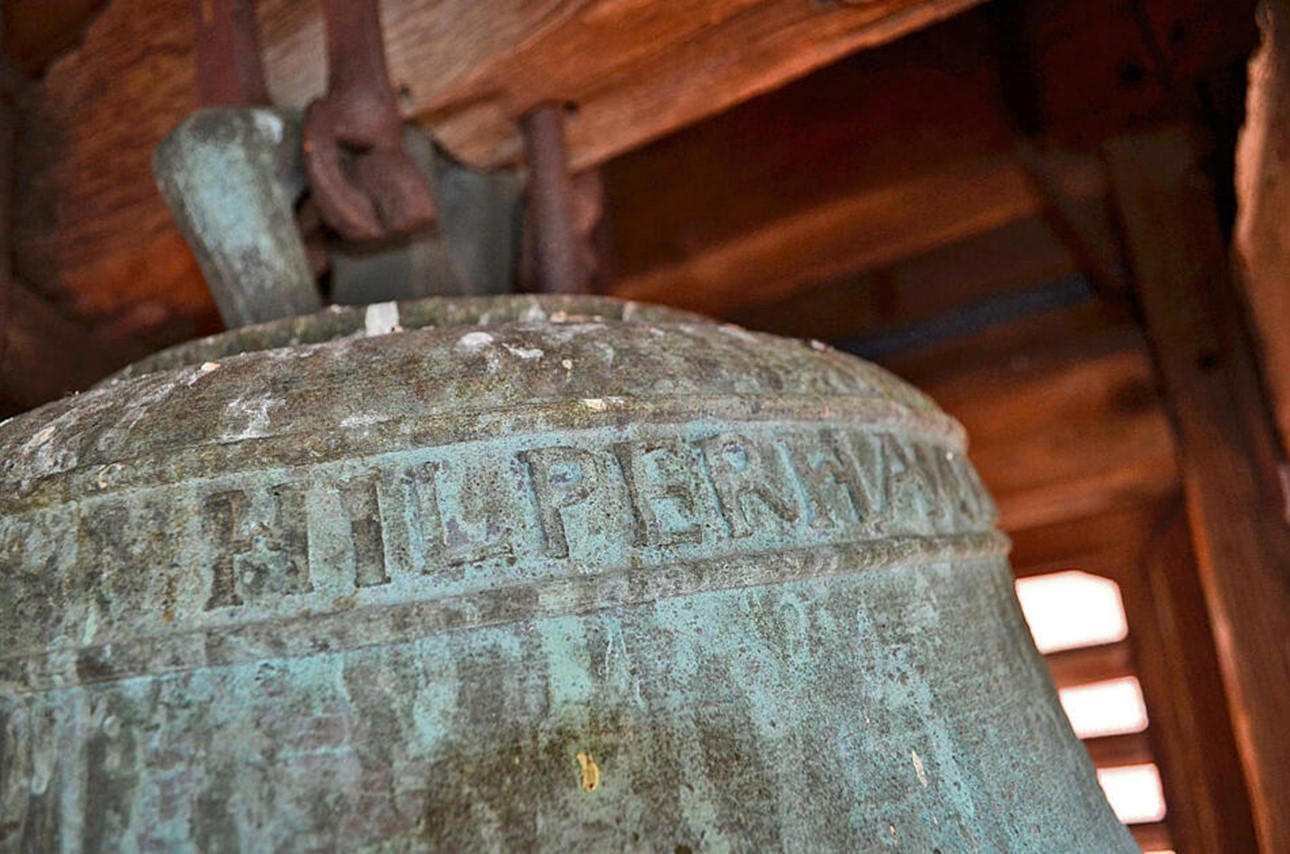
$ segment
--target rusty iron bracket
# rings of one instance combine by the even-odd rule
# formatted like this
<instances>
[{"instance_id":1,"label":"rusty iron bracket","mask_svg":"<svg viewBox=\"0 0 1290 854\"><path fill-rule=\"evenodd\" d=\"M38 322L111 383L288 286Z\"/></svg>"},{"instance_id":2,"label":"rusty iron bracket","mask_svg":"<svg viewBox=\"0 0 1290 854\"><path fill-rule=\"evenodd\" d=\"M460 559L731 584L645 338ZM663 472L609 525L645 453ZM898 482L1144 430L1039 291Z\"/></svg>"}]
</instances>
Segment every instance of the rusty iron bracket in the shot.
<instances>
[{"instance_id":1,"label":"rusty iron bracket","mask_svg":"<svg viewBox=\"0 0 1290 854\"><path fill-rule=\"evenodd\" d=\"M196 29L195 50L199 103L204 107L225 106L269 106L271 102L265 79L252 0L190 0Z\"/></svg>"},{"instance_id":2,"label":"rusty iron bracket","mask_svg":"<svg viewBox=\"0 0 1290 854\"><path fill-rule=\"evenodd\" d=\"M230 328L317 311L322 305L294 212L308 184L302 147L303 119L299 111L258 108L212 108L196 112L162 141L154 154L153 166L160 188L201 267L226 325ZM420 128L406 128L408 148L416 152L418 175L432 187L444 217L439 232L372 246L339 243L331 246L334 301L345 305L434 295L503 293L511 291L519 236L520 179L514 171L482 172L464 167L437 149Z\"/></svg>"},{"instance_id":3,"label":"rusty iron bracket","mask_svg":"<svg viewBox=\"0 0 1290 854\"><path fill-rule=\"evenodd\" d=\"M329 51L332 56L332 92L305 112L253 105L267 102L251 0L192 0L197 20L199 87L206 108L187 119L159 145L152 160L158 184L201 267L226 325L231 328L315 311L323 305L297 217L302 199L308 198L328 225L358 209L354 227L327 243L334 302L351 304L443 294L486 294L513 291L519 235L521 182L516 171L480 172L461 165L438 149L421 129L402 123L386 77L375 3L365 0L327 3ZM436 209L443 213L437 229L421 228ZM358 38L357 46L345 47L347 38Z\"/></svg>"},{"instance_id":4,"label":"rusty iron bracket","mask_svg":"<svg viewBox=\"0 0 1290 854\"><path fill-rule=\"evenodd\" d=\"M592 237L602 213L602 189L598 172L592 171L573 177L568 168L564 129L566 106L554 103L544 103L529 111L521 121L528 172L528 203L526 209L527 275L536 291L548 293L588 293L597 270L597 256Z\"/></svg>"},{"instance_id":5,"label":"rusty iron bracket","mask_svg":"<svg viewBox=\"0 0 1290 854\"><path fill-rule=\"evenodd\" d=\"M479 171L464 166L440 149L420 128L409 126L405 131L403 148L429 183L439 212L437 230L410 235L394 245L337 243L331 247L332 301L343 306L427 296L504 294L514 291L523 183L517 170Z\"/></svg>"},{"instance_id":6,"label":"rusty iron bracket","mask_svg":"<svg viewBox=\"0 0 1290 854\"><path fill-rule=\"evenodd\" d=\"M427 181L404 149L403 123L388 76L377 0L322 0L326 21L329 86L326 96L311 103L306 111L304 134L305 161L313 197L323 221L349 240L379 240L428 228L435 220L434 200Z\"/></svg>"},{"instance_id":7,"label":"rusty iron bracket","mask_svg":"<svg viewBox=\"0 0 1290 854\"><path fill-rule=\"evenodd\" d=\"M527 223L531 229L534 274L539 291L550 293L578 293L587 291L588 272L578 256L578 239L573 220L573 186L567 167L563 125L565 108L561 105L550 103L538 106L524 116L521 124L529 173Z\"/></svg>"}]
</instances>

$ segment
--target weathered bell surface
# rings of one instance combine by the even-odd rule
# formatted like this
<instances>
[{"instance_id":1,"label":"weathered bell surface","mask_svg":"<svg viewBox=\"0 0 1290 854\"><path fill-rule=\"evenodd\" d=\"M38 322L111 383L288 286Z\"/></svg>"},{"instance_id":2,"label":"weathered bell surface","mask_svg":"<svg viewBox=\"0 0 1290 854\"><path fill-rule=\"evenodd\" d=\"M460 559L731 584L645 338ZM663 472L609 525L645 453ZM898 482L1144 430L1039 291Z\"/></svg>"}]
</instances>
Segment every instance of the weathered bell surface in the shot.
<instances>
[{"instance_id":1,"label":"weathered bell surface","mask_svg":"<svg viewBox=\"0 0 1290 854\"><path fill-rule=\"evenodd\" d=\"M407 849L1089 851L1136 850L1106 804L1022 622L991 504L966 460L963 431L923 396L879 369L823 347L773 338L670 311L605 300L509 297L337 310L234 332L172 350L103 387L0 424L0 835L4 849Z\"/></svg>"}]
</instances>

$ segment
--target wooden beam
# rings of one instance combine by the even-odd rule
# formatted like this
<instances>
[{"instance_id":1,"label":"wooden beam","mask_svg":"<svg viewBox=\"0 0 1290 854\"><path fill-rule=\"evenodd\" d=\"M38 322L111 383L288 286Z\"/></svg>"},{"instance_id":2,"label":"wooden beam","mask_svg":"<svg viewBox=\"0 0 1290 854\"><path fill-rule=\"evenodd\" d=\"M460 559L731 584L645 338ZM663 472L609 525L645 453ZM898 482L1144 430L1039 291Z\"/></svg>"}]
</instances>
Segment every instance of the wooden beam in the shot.
<instances>
[{"instance_id":1,"label":"wooden beam","mask_svg":"<svg viewBox=\"0 0 1290 854\"><path fill-rule=\"evenodd\" d=\"M1170 495L1159 499L1115 506L1100 514L1057 522L1052 524L1008 531L1012 544L1010 559L1017 577L1027 577L1065 570L1076 569L1111 579L1122 586L1135 572L1145 547L1155 534L1162 508L1175 499Z\"/></svg>"},{"instance_id":2,"label":"wooden beam","mask_svg":"<svg viewBox=\"0 0 1290 854\"><path fill-rule=\"evenodd\" d=\"M542 0L497 0L484 4L469 0L387 0L382 4L391 74L404 88L405 110L431 121L438 137L465 161L484 166L512 162L520 153L515 120L540 102L563 101L579 105L567 128L574 168L582 169L781 85L856 50L881 44L973 6L980 0L879 0L863 3L799 3L782 0L703 0L682 4L661 4L648 0ZM269 0L260 16L266 23L266 52L272 88L284 102L300 102L323 90L316 10L287 0Z\"/></svg>"},{"instance_id":3,"label":"wooden beam","mask_svg":"<svg viewBox=\"0 0 1290 854\"><path fill-rule=\"evenodd\" d=\"M1130 646L1124 641L1045 654L1045 660L1055 684L1059 689L1135 675Z\"/></svg>"},{"instance_id":4,"label":"wooden beam","mask_svg":"<svg viewBox=\"0 0 1290 854\"><path fill-rule=\"evenodd\" d=\"M1165 822L1146 823L1129 825L1129 829L1138 845L1142 847L1144 852L1153 852L1173 850L1173 843L1169 825Z\"/></svg>"},{"instance_id":5,"label":"wooden beam","mask_svg":"<svg viewBox=\"0 0 1290 854\"><path fill-rule=\"evenodd\" d=\"M665 303L715 315L726 315L751 305L779 300L808 287L848 274L890 264L937 247L975 237L1043 211L1047 203L1022 164L1009 153L945 166L906 180L864 188L857 193L798 210L675 262L625 276L613 284L611 293L626 298ZM1069 196L1082 201L1099 198L1104 191L1101 164L1094 158L1075 155L1054 155L1048 163Z\"/></svg>"},{"instance_id":6,"label":"wooden beam","mask_svg":"<svg viewBox=\"0 0 1290 854\"><path fill-rule=\"evenodd\" d=\"M1251 314L1267 386L1274 409L1283 449L1290 449L1290 248L1290 240L1284 225L1290 218L1290 3L1285 0L1264 0L1259 18L1264 41L1250 63L1246 121L1237 151L1236 182L1239 205L1233 244Z\"/></svg>"},{"instance_id":7,"label":"wooden beam","mask_svg":"<svg viewBox=\"0 0 1290 854\"><path fill-rule=\"evenodd\" d=\"M1107 148L1107 157L1146 324L1178 433L1187 510L1203 589L1217 641L1217 649L1262 851L1290 851L1290 687L1290 532L1282 509L1274 428L1263 402L1230 279L1228 260L1210 186L1198 168L1195 146L1182 131L1168 131L1120 140Z\"/></svg>"},{"instance_id":8,"label":"wooden beam","mask_svg":"<svg viewBox=\"0 0 1290 854\"><path fill-rule=\"evenodd\" d=\"M624 279L675 263L794 215L878 188L896 186L927 174L1006 153L1015 135L999 100L987 18L974 11L877 50L862 52L781 89L624 156L606 165L607 210L615 226L615 256Z\"/></svg>"},{"instance_id":9,"label":"wooden beam","mask_svg":"<svg viewBox=\"0 0 1290 854\"><path fill-rule=\"evenodd\" d=\"M880 45L976 5L981 0L874 0L862 3L801 3L788 0L699 0L682 4L660 4L651 0L543 0L495 0L484 5L472 0L385 0L384 7L392 75L410 89L406 97L408 113L431 120L437 136L462 159L478 165L499 165L520 155L514 121L537 103L563 101L579 105L568 130L572 166L583 169L782 85L857 50ZM270 42L268 55L274 86L290 101L319 92L321 80L311 23L307 21L288 38ZM286 14L293 3L277 0L269 8Z\"/></svg>"},{"instance_id":10,"label":"wooden beam","mask_svg":"<svg viewBox=\"0 0 1290 854\"><path fill-rule=\"evenodd\" d=\"M1151 537L1120 582L1134 660L1150 719L1149 734L1169 808L1169 823L1179 850L1238 854L1258 850L1247 790L1224 693L1219 664L1182 501L1169 505L1158 519Z\"/></svg>"},{"instance_id":11,"label":"wooden beam","mask_svg":"<svg viewBox=\"0 0 1290 854\"><path fill-rule=\"evenodd\" d=\"M1078 306L1050 312L964 339L926 347L886 360L884 364L925 391L966 427L970 440L969 455L999 506L1002 527L1012 532L1088 517L1170 494L1178 488L1174 440L1157 396L1147 348L1135 323L1116 308L1092 301Z\"/></svg>"},{"instance_id":12,"label":"wooden beam","mask_svg":"<svg viewBox=\"0 0 1290 854\"><path fill-rule=\"evenodd\" d=\"M1145 732L1087 738L1082 740L1096 768L1124 767L1155 762L1150 739Z\"/></svg>"},{"instance_id":13,"label":"wooden beam","mask_svg":"<svg viewBox=\"0 0 1290 854\"><path fill-rule=\"evenodd\" d=\"M794 337L838 341L872 335L938 318L1004 292L1017 291L1078 273L1078 262L1042 216L1032 216L986 233L901 260L890 266L837 279L796 292L781 300L743 307L730 316L731 321L753 329ZM1089 205L1101 207L1105 200L1095 199Z\"/></svg>"}]
</instances>

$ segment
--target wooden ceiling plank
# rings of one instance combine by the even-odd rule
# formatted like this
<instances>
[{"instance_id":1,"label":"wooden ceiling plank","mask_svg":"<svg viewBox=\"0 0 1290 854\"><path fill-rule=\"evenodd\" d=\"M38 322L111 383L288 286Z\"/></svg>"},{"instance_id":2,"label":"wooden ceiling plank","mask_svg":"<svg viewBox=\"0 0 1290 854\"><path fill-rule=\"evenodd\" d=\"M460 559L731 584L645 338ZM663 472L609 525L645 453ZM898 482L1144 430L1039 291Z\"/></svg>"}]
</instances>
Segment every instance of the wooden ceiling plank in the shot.
<instances>
[{"instance_id":1,"label":"wooden ceiling plank","mask_svg":"<svg viewBox=\"0 0 1290 854\"><path fill-rule=\"evenodd\" d=\"M1015 136L999 104L986 23L980 14L968 13L878 50L860 53L795 83L614 161L606 170L607 204L615 225L615 259L625 276L674 262L787 217L877 187L894 186L922 175L1006 151Z\"/></svg>"},{"instance_id":2,"label":"wooden ceiling plank","mask_svg":"<svg viewBox=\"0 0 1290 854\"><path fill-rule=\"evenodd\" d=\"M748 328L794 337L836 341L872 335L941 317L1000 292L1017 290L1077 273L1077 262L1041 216L1027 218L978 236L905 259L889 267L837 279L799 291L784 299L740 309L729 319Z\"/></svg>"},{"instance_id":3,"label":"wooden ceiling plank","mask_svg":"<svg viewBox=\"0 0 1290 854\"><path fill-rule=\"evenodd\" d=\"M621 278L612 285L612 293L625 298L661 302L721 316L759 304L783 299L803 289L848 274L890 264L950 244L978 236L1041 212L1047 204L1018 160L1006 154L956 164L892 185L868 187L857 193L800 210L681 260ZM1101 166L1096 158L1060 154L1050 158L1050 168L1072 197L1084 201L1100 197L1104 191Z\"/></svg>"},{"instance_id":4,"label":"wooden ceiling plank","mask_svg":"<svg viewBox=\"0 0 1290 854\"><path fill-rule=\"evenodd\" d=\"M933 397L950 414L964 424L970 438L969 455L999 507L1001 524L1009 533L1086 517L1170 495L1179 487L1173 435L1155 391L1155 377L1142 334L1129 318L1118 318L1099 303L1090 303L1050 312L942 346L921 348L884 363Z\"/></svg>"},{"instance_id":5,"label":"wooden ceiling plank","mask_svg":"<svg viewBox=\"0 0 1290 854\"><path fill-rule=\"evenodd\" d=\"M1008 531L1012 541L1011 562L1017 577L1027 577L1067 570L1080 570L1111 579L1122 585L1132 575L1146 545L1153 537L1163 508L1176 498L1172 497L1118 506L1095 515L1070 519L1046 525Z\"/></svg>"}]
</instances>

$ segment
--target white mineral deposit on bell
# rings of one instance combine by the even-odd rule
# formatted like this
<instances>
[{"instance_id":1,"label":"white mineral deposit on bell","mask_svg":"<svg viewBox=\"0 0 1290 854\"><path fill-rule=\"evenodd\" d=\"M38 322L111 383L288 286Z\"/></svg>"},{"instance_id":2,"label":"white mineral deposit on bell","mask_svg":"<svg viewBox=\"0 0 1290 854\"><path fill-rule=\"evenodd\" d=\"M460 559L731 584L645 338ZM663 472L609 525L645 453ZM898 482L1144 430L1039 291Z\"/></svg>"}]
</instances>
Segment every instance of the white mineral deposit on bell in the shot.
<instances>
[{"instance_id":1,"label":"white mineral deposit on bell","mask_svg":"<svg viewBox=\"0 0 1290 854\"><path fill-rule=\"evenodd\" d=\"M494 341L493 336L486 332L478 331L474 331L466 334L461 337L458 342L458 348L468 350L478 350L491 345Z\"/></svg>"},{"instance_id":2,"label":"white mineral deposit on bell","mask_svg":"<svg viewBox=\"0 0 1290 854\"><path fill-rule=\"evenodd\" d=\"M203 362L197 369L193 370L191 375L184 384L187 387L192 387L198 380L220 368L220 363L212 361Z\"/></svg>"},{"instance_id":3,"label":"white mineral deposit on bell","mask_svg":"<svg viewBox=\"0 0 1290 854\"><path fill-rule=\"evenodd\" d=\"M340 428L347 428L366 427L382 423L389 420L390 416L383 413L354 413L342 419L339 423Z\"/></svg>"},{"instance_id":4,"label":"white mineral deposit on bell","mask_svg":"<svg viewBox=\"0 0 1290 854\"><path fill-rule=\"evenodd\" d=\"M392 332L401 330L398 303L391 301L368 305L364 314L365 336L371 337L389 334Z\"/></svg>"},{"instance_id":5,"label":"white mineral deposit on bell","mask_svg":"<svg viewBox=\"0 0 1290 854\"><path fill-rule=\"evenodd\" d=\"M229 402L226 406L225 426L220 435L220 440L224 442L232 442L255 438L260 438L266 435L270 424L269 410L282 405L284 401L267 396L250 400L240 397Z\"/></svg>"},{"instance_id":6,"label":"white mineral deposit on bell","mask_svg":"<svg viewBox=\"0 0 1290 854\"><path fill-rule=\"evenodd\" d=\"M755 335L743 328L734 324L726 323L718 327L721 332L735 338L748 343L756 343L758 339Z\"/></svg>"},{"instance_id":7,"label":"white mineral deposit on bell","mask_svg":"<svg viewBox=\"0 0 1290 854\"><path fill-rule=\"evenodd\" d=\"M503 344L504 348L512 354L522 359L527 360L540 359L544 354L544 350L537 348L531 348L519 347L508 344Z\"/></svg>"}]
</instances>

